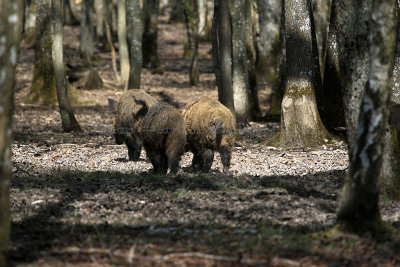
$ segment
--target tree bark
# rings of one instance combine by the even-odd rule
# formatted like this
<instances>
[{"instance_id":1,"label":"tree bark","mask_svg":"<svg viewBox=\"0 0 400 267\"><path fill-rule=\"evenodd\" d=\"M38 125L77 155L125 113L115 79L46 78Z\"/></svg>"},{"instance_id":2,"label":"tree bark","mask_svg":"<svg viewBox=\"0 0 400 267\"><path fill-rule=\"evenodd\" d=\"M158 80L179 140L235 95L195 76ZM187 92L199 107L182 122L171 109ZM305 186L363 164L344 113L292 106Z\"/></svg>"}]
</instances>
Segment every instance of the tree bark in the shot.
<instances>
[{"instance_id":1,"label":"tree bark","mask_svg":"<svg viewBox=\"0 0 400 267\"><path fill-rule=\"evenodd\" d=\"M54 105L56 102L56 87L54 75L54 69L52 63L52 55L51 20L51 4L50 0L37 0L36 2L38 10L36 20L36 34L41 37L36 39L35 48L34 69L32 85L28 97L28 101L32 103L47 105Z\"/></svg>"},{"instance_id":2,"label":"tree bark","mask_svg":"<svg viewBox=\"0 0 400 267\"><path fill-rule=\"evenodd\" d=\"M281 14L281 0L257 0L259 24L259 39L257 43L257 48L258 52L256 65L258 74L262 77L271 85L275 82L276 76L279 52L278 48L279 46L279 37Z\"/></svg>"},{"instance_id":3,"label":"tree bark","mask_svg":"<svg viewBox=\"0 0 400 267\"><path fill-rule=\"evenodd\" d=\"M324 69L325 55L326 47L328 32L331 3L332 0L312 0L313 7L314 21L315 25L317 42L318 48L319 57L319 61L321 73L324 73Z\"/></svg>"},{"instance_id":4,"label":"tree bark","mask_svg":"<svg viewBox=\"0 0 400 267\"><path fill-rule=\"evenodd\" d=\"M252 115L250 109L250 97L249 95L250 89L248 71L248 67L246 45L246 37L245 30L247 30L245 23L246 23L245 16L245 0L232 0L231 16L232 30L232 42L231 40L232 48L232 81L234 105L237 121L252 120Z\"/></svg>"},{"instance_id":5,"label":"tree bark","mask_svg":"<svg viewBox=\"0 0 400 267\"><path fill-rule=\"evenodd\" d=\"M105 24L104 8L106 8L104 4L103 5L103 0L94 0L94 4L96 15L96 40L102 47L106 47L107 43L106 35L104 26Z\"/></svg>"},{"instance_id":6,"label":"tree bark","mask_svg":"<svg viewBox=\"0 0 400 267\"><path fill-rule=\"evenodd\" d=\"M394 65L392 77L392 81L390 86L391 92L391 97L389 121L386 131L384 142L384 149L380 183L381 195L393 200L400 200L400 12L400 2L396 0L397 28L397 35L395 52L394 57Z\"/></svg>"},{"instance_id":7,"label":"tree bark","mask_svg":"<svg viewBox=\"0 0 400 267\"><path fill-rule=\"evenodd\" d=\"M64 131L68 132L73 131L82 131L74 115L72 108L70 104L69 98L67 90L67 83L65 75L64 67L63 50L63 9L61 0L51 0L52 22L52 57L54 72L56 83L57 95L59 106L62 123Z\"/></svg>"},{"instance_id":8,"label":"tree bark","mask_svg":"<svg viewBox=\"0 0 400 267\"><path fill-rule=\"evenodd\" d=\"M321 121L316 104L315 92L321 88L321 78L319 70L318 54L311 5L311 0L284 0L286 52L286 88L282 103L280 143L285 147L314 147L324 144L330 140L331 138Z\"/></svg>"},{"instance_id":9,"label":"tree bark","mask_svg":"<svg viewBox=\"0 0 400 267\"><path fill-rule=\"evenodd\" d=\"M142 52L142 46L143 24L141 15L140 0L126 0L127 20L127 27L129 51L130 68L130 72L128 84L128 89L139 89L140 87L141 74L143 61Z\"/></svg>"},{"instance_id":10,"label":"tree bark","mask_svg":"<svg viewBox=\"0 0 400 267\"><path fill-rule=\"evenodd\" d=\"M130 69L129 60L129 56L127 43L126 20L126 1L124 0L118 0L118 43L120 63L121 77L121 83L126 90L128 86L128 85Z\"/></svg>"},{"instance_id":11,"label":"tree bark","mask_svg":"<svg viewBox=\"0 0 400 267\"><path fill-rule=\"evenodd\" d=\"M184 8L185 19L186 25L186 29L187 37L190 49L190 54L191 60L189 74L189 79L190 85L197 85L199 81L198 60L198 53L199 31L199 13L197 0L186 0L183 2Z\"/></svg>"},{"instance_id":12,"label":"tree bark","mask_svg":"<svg viewBox=\"0 0 400 267\"><path fill-rule=\"evenodd\" d=\"M94 35L95 37L94 31L93 4L93 0L82 0L81 5L81 18L80 22L81 26L80 31L81 29L80 40L80 49L83 57L86 61L90 62L94 55Z\"/></svg>"},{"instance_id":13,"label":"tree bark","mask_svg":"<svg viewBox=\"0 0 400 267\"><path fill-rule=\"evenodd\" d=\"M0 143L0 266L6 266L5 256L5 252L8 248L9 243L10 227L9 190L9 178L11 174L11 160L12 124L13 100L15 81L15 70L17 62L18 48L20 29L18 24L19 20L19 11L21 7L19 1L15 2L6 0L0 0L0 38L2 41L0 45L0 73L2 74L0 78Z\"/></svg>"},{"instance_id":14,"label":"tree bark","mask_svg":"<svg viewBox=\"0 0 400 267\"><path fill-rule=\"evenodd\" d=\"M381 170L385 131L387 126L389 111L388 107L390 99L389 81L393 64L393 55L395 44L394 0L372 1L366 8L372 10L369 21L370 29L368 36L369 50L370 55L368 79L361 107L360 117L357 128L357 132L350 156L350 163L348 176L345 182L339 206L337 221L338 229L359 233L369 232L373 235L381 234L388 231L388 227L382 222L378 206L379 196L379 175Z\"/></svg>"},{"instance_id":15,"label":"tree bark","mask_svg":"<svg viewBox=\"0 0 400 267\"><path fill-rule=\"evenodd\" d=\"M37 11L37 6L36 1L30 0L32 1L26 1L25 6L25 13L24 28L23 37L24 41L28 46L32 46L35 45L36 35L36 27L37 21L36 23Z\"/></svg>"},{"instance_id":16,"label":"tree bark","mask_svg":"<svg viewBox=\"0 0 400 267\"><path fill-rule=\"evenodd\" d=\"M213 34L213 59L218 89L218 100L227 107L232 113L236 123L235 106L234 106L232 82L232 33L231 24L232 26L230 11L231 9L230 4L230 0L216 0L214 3Z\"/></svg>"},{"instance_id":17,"label":"tree bark","mask_svg":"<svg viewBox=\"0 0 400 267\"><path fill-rule=\"evenodd\" d=\"M143 45L142 49L143 53L143 66L150 68L161 68L161 63L159 59L157 50L158 22L159 4L159 0L148 0L143 2L144 27L143 40Z\"/></svg>"}]
</instances>

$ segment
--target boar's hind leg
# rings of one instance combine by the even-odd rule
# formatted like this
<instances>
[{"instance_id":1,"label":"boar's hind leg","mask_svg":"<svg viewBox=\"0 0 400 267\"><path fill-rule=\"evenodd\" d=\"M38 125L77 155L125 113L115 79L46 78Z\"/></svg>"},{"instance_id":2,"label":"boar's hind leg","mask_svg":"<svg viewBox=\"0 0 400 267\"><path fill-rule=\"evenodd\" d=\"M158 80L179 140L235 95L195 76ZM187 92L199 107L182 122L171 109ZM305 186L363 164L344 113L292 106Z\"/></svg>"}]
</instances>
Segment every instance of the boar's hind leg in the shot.
<instances>
[{"instance_id":1,"label":"boar's hind leg","mask_svg":"<svg viewBox=\"0 0 400 267\"><path fill-rule=\"evenodd\" d=\"M230 164L231 158L231 150L227 148L222 148L220 151L221 160L223 165L223 172L226 173L229 171Z\"/></svg>"},{"instance_id":2,"label":"boar's hind leg","mask_svg":"<svg viewBox=\"0 0 400 267\"><path fill-rule=\"evenodd\" d=\"M140 140L126 140L126 144L128 149L129 160L132 161L138 161L140 157L141 147L142 149L142 144Z\"/></svg>"},{"instance_id":3,"label":"boar's hind leg","mask_svg":"<svg viewBox=\"0 0 400 267\"><path fill-rule=\"evenodd\" d=\"M203 163L201 168L203 172L208 172L210 169L212 165L214 157L214 152L210 149L206 149L203 153Z\"/></svg>"},{"instance_id":4,"label":"boar's hind leg","mask_svg":"<svg viewBox=\"0 0 400 267\"><path fill-rule=\"evenodd\" d=\"M193 156L192 163L191 167L193 172L197 171L202 167L203 163L203 159L200 153L196 150L192 149Z\"/></svg>"}]
</instances>

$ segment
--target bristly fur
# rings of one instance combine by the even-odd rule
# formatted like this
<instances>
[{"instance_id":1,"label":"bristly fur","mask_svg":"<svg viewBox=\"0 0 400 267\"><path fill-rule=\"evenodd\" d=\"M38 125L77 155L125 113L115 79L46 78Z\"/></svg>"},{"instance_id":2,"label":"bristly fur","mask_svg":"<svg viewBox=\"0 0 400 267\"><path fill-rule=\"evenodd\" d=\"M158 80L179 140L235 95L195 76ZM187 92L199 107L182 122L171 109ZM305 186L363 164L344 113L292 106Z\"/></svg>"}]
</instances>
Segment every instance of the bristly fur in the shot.
<instances>
[{"instance_id":1,"label":"bristly fur","mask_svg":"<svg viewBox=\"0 0 400 267\"><path fill-rule=\"evenodd\" d=\"M117 144L121 144L125 143L128 149L129 160L135 161L139 160L142 144L140 132L140 126L143 119L149 109L157 103L157 101L143 90L138 90L129 90L123 95L121 97L116 109L114 128L114 136Z\"/></svg>"},{"instance_id":2,"label":"bristly fur","mask_svg":"<svg viewBox=\"0 0 400 267\"><path fill-rule=\"evenodd\" d=\"M231 152L233 145L235 133L234 132L235 130L233 117L229 109L222 105L218 100L206 99L200 99L189 104L185 108L183 115L185 121L187 132L188 149L194 154L192 164L194 170L200 169L201 171L208 172L211 167L214 155L214 151L218 151L220 153L224 172L228 172L230 166Z\"/></svg>"},{"instance_id":3,"label":"bristly fur","mask_svg":"<svg viewBox=\"0 0 400 267\"><path fill-rule=\"evenodd\" d=\"M177 109L166 103L158 103L151 108L143 119L141 126L142 131L141 131L143 143L147 156L150 160L154 168L154 173L166 174L169 167L171 175L177 173L179 166L179 162L181 157L185 151L186 139L186 130L185 123L181 114Z\"/></svg>"}]
</instances>

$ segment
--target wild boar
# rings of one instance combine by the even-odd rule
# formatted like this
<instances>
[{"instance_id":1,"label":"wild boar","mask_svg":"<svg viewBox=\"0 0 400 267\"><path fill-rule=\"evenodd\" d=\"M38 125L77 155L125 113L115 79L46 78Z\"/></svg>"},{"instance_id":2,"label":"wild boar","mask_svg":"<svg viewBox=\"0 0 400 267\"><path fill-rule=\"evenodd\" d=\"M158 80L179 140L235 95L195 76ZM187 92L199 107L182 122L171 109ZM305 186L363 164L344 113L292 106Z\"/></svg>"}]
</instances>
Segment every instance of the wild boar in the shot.
<instances>
[{"instance_id":1,"label":"wild boar","mask_svg":"<svg viewBox=\"0 0 400 267\"><path fill-rule=\"evenodd\" d=\"M218 100L206 99L201 99L188 104L183 111L183 116L186 123L188 148L193 154L192 166L193 170L200 170L207 173L211 168L214 156L214 151L218 151L220 154L224 173L228 172L229 170L231 158L231 153L234 141L234 135L235 129L233 117L229 109L222 105Z\"/></svg>"},{"instance_id":2,"label":"wild boar","mask_svg":"<svg viewBox=\"0 0 400 267\"><path fill-rule=\"evenodd\" d=\"M120 100L117 105L116 110L114 128L114 136L117 144L121 144L125 143L128 149L129 160L134 161L139 160L142 146L142 143L140 131L140 126L144 117L150 108L158 102L154 98L143 90L128 90L125 94L121 96Z\"/></svg>"},{"instance_id":3,"label":"wild boar","mask_svg":"<svg viewBox=\"0 0 400 267\"><path fill-rule=\"evenodd\" d=\"M186 129L184 120L181 114L177 109L166 103L158 103L151 108L143 119L141 126L141 131L143 143L146 153L154 168L154 173L162 174L166 174L169 167L169 169L171 174L176 174L179 168L179 162L185 150L186 140Z\"/></svg>"}]
</instances>

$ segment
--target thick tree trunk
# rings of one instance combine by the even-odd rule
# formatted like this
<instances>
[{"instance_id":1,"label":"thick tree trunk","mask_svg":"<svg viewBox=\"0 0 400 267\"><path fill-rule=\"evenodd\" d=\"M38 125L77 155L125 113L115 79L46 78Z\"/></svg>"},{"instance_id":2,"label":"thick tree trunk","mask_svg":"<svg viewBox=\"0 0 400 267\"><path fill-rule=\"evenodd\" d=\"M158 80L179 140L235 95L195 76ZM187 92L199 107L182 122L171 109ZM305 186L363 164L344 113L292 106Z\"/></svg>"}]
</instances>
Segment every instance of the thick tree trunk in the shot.
<instances>
[{"instance_id":1,"label":"thick tree trunk","mask_svg":"<svg viewBox=\"0 0 400 267\"><path fill-rule=\"evenodd\" d=\"M32 85L28 98L28 102L46 105L54 105L56 102L56 88L54 74L54 69L52 63L52 55L51 20L51 5L50 0L38 0L36 2L38 11L36 19L36 26L37 36L41 37L36 39L34 65L34 69Z\"/></svg>"},{"instance_id":2,"label":"thick tree trunk","mask_svg":"<svg viewBox=\"0 0 400 267\"><path fill-rule=\"evenodd\" d=\"M257 0L259 24L259 39L257 43L258 52L256 65L258 74L262 77L271 85L273 84L276 78L277 65L279 53L278 46L279 48L279 35L282 0Z\"/></svg>"},{"instance_id":3,"label":"thick tree trunk","mask_svg":"<svg viewBox=\"0 0 400 267\"><path fill-rule=\"evenodd\" d=\"M198 84L199 80L198 63L198 57L199 27L199 13L197 0L184 0L184 11L185 15L186 29L187 37L190 48L191 64L190 62L189 79L190 85L194 85Z\"/></svg>"},{"instance_id":4,"label":"thick tree trunk","mask_svg":"<svg viewBox=\"0 0 400 267\"><path fill-rule=\"evenodd\" d=\"M140 84L141 74L143 61L142 52L142 44L143 24L141 15L140 0L126 0L127 20L127 30L129 50L130 70L129 80L128 85L128 89L140 89Z\"/></svg>"},{"instance_id":5,"label":"thick tree trunk","mask_svg":"<svg viewBox=\"0 0 400 267\"><path fill-rule=\"evenodd\" d=\"M81 52L83 58L89 62L90 62L94 55L94 35L95 37L94 31L93 4L93 0L82 0L81 5L81 17L80 24L81 22L80 47Z\"/></svg>"},{"instance_id":6,"label":"thick tree trunk","mask_svg":"<svg viewBox=\"0 0 400 267\"><path fill-rule=\"evenodd\" d=\"M75 117L70 104L69 97L67 91L67 83L65 75L64 67L63 50L63 11L62 2L59 0L51 0L52 22L52 55L53 65L56 83L57 95L59 106L62 123L64 131L68 132L73 131L82 131Z\"/></svg>"},{"instance_id":7,"label":"thick tree trunk","mask_svg":"<svg viewBox=\"0 0 400 267\"><path fill-rule=\"evenodd\" d=\"M397 14L397 34L393 73L392 75L391 90L392 95L390 107L390 114L388 128L387 126L384 142L384 149L380 184L381 190L381 194L389 198L389 199L400 200L400 12L400 2L396 0Z\"/></svg>"},{"instance_id":8,"label":"thick tree trunk","mask_svg":"<svg viewBox=\"0 0 400 267\"><path fill-rule=\"evenodd\" d=\"M120 61L121 79L121 83L125 89L128 87L129 75L130 71L129 60L129 56L127 43L126 24L126 9L125 0L118 0L118 39L119 55Z\"/></svg>"},{"instance_id":9,"label":"thick tree trunk","mask_svg":"<svg viewBox=\"0 0 400 267\"><path fill-rule=\"evenodd\" d=\"M12 125L13 99L15 80L15 69L17 62L19 35L20 34L19 17L20 2L15 3L7 0L0 0L0 40L2 40L0 52L0 71L1 75L0 84L0 149L0 266L6 266L5 259L5 251L8 249L10 230L9 189L9 178L11 174L11 159Z\"/></svg>"},{"instance_id":10,"label":"thick tree trunk","mask_svg":"<svg viewBox=\"0 0 400 267\"><path fill-rule=\"evenodd\" d=\"M232 29L232 57L233 61L232 70L232 81L234 104L236 115L238 121L252 120L250 109L250 97L249 95L250 89L248 73L248 67L246 45L246 37L245 30L247 30L245 23L246 23L245 16L245 0L232 0L232 13L231 17Z\"/></svg>"},{"instance_id":11,"label":"thick tree trunk","mask_svg":"<svg viewBox=\"0 0 400 267\"><path fill-rule=\"evenodd\" d=\"M289 147L309 147L322 145L330 140L330 136L321 121L317 108L315 94L316 90L320 90L321 84L321 78L319 70L318 53L316 43L311 4L311 0L285 0L284 3L286 48L286 88L282 103L281 129L280 141L282 146Z\"/></svg>"},{"instance_id":12,"label":"thick tree trunk","mask_svg":"<svg viewBox=\"0 0 400 267\"><path fill-rule=\"evenodd\" d=\"M143 2L144 27L143 40L143 44L142 48L143 54L143 66L151 68L161 68L161 63L158 56L157 48L158 22L159 4L159 0L148 0Z\"/></svg>"},{"instance_id":13,"label":"thick tree trunk","mask_svg":"<svg viewBox=\"0 0 400 267\"><path fill-rule=\"evenodd\" d=\"M350 156L350 163L348 176L345 182L339 208L337 220L339 228L343 230L362 233L369 232L374 235L379 234L388 230L381 220L378 204L379 198L379 175L381 170L384 138L388 120L390 95L389 83L393 62L393 56L395 40L394 0L375 1L367 7L373 10L369 20L370 28L368 38L370 58L368 80L362 102L359 122L357 128L357 133Z\"/></svg>"}]
</instances>

